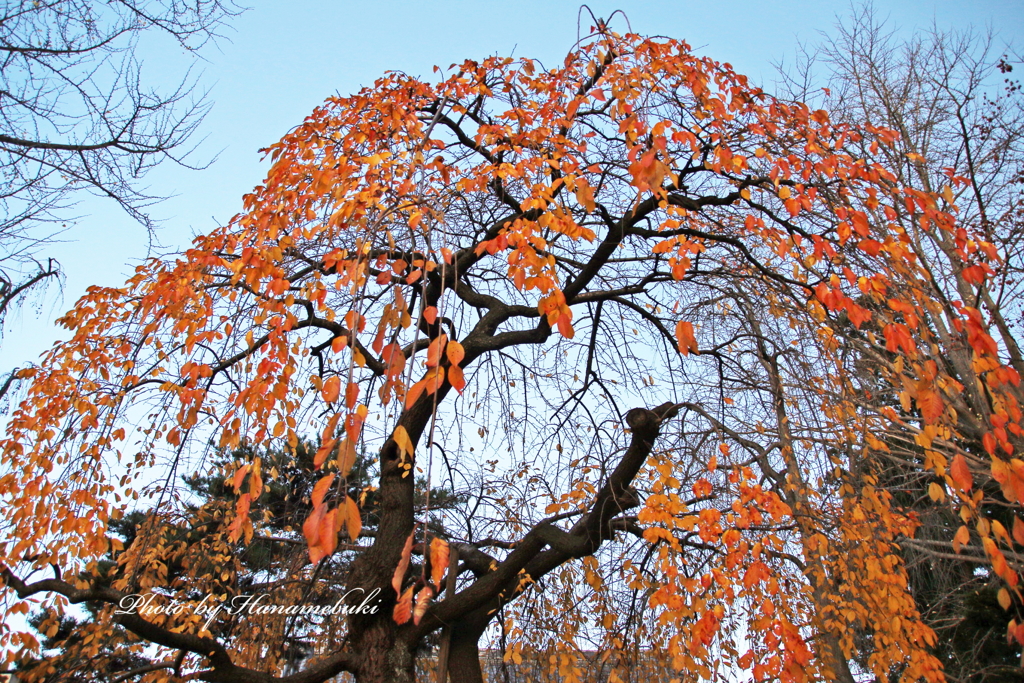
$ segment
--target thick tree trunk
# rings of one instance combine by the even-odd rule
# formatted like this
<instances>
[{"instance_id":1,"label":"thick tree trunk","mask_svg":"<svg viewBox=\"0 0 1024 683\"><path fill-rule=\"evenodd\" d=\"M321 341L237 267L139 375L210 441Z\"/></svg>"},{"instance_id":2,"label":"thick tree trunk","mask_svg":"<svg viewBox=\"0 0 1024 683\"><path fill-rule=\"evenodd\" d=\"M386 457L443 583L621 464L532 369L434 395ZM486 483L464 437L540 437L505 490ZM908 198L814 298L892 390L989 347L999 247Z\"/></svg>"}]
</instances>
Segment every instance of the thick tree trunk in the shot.
<instances>
[{"instance_id":1,"label":"thick tree trunk","mask_svg":"<svg viewBox=\"0 0 1024 683\"><path fill-rule=\"evenodd\" d=\"M415 683L415 659L413 651L400 641L395 641L395 628L390 628L386 622L379 622L363 632L359 642L358 650L362 656L361 665L355 675L357 683Z\"/></svg>"},{"instance_id":2,"label":"thick tree trunk","mask_svg":"<svg viewBox=\"0 0 1024 683\"><path fill-rule=\"evenodd\" d=\"M483 683L483 677L479 653L479 634L468 633L464 632L460 634L456 632L453 635L448 663L449 679L450 683Z\"/></svg>"}]
</instances>

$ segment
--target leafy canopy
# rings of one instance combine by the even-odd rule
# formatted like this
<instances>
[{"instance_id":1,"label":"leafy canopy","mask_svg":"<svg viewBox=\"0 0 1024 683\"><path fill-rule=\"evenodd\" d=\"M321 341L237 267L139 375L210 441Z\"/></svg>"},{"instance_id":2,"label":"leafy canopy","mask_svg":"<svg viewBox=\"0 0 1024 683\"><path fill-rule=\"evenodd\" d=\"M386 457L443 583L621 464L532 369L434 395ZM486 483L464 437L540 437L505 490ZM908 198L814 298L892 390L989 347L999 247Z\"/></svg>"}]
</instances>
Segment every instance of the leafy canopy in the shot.
<instances>
[{"instance_id":1,"label":"leafy canopy","mask_svg":"<svg viewBox=\"0 0 1024 683\"><path fill-rule=\"evenodd\" d=\"M320 435L309 514L300 529L310 560L287 570L304 579L361 532L363 513L346 482L359 451L379 453L374 535L357 549L348 585L383 588L384 616L352 618L308 676L321 681L344 669L377 681L377 647L410 651L446 622L478 638L500 608L512 660L531 642L565 646L593 636L626 667L630 642L657 651L675 666L708 676L722 663L750 668L756 680L803 681L820 673L852 681L851 657L878 675L937 680L942 676L907 585L897 543L915 532L916 517L894 504L872 464L890 430L912 435L945 503L971 522L980 502L974 476L995 478L1013 507L1024 501L1024 464L1012 457L1021 422L1018 371L1003 362L984 315L970 299L938 299L926 235L937 235L967 289L983 286L999 256L991 243L956 224L952 190L960 177L935 194L905 186L871 156L898 138L892 129L832 123L827 112L772 98L725 65L694 56L684 42L617 35L603 27L555 68L503 58L466 62L435 85L394 72L354 97L332 98L268 151L274 166L228 226L201 237L180 258L143 264L123 288L94 288L60 321L74 333L27 373L33 386L10 420L3 447L1 564L20 598L50 590L69 598L72 589L23 582L14 575L48 564L84 571L109 549L108 526L131 505L150 468L168 458L177 466L208 442L228 451L253 442L295 449L310 430ZM240 645L262 637L252 630L215 643L147 631L145 637L186 657L206 680L225 680L242 668L277 667ZM261 498L276 476L257 458L238 468L229 541L245 545L260 531ZM415 505L415 471L466 481L462 509L423 534L427 511ZM994 571L1017 596L1017 574L1004 557L1015 545L1005 527L979 518L976 528ZM447 564L445 538L465 552L457 593L436 599ZM983 393L970 434L960 434L963 395ZM566 621L563 611L582 591L593 623ZM560 571L562 589L542 594L530 585ZM422 554L421 579L406 582L412 552ZM955 368L942 360L953 349L970 359ZM118 590L128 590L136 573L127 570ZM581 676L566 659L561 676ZM9 611L25 609L9 594Z\"/></svg>"}]
</instances>

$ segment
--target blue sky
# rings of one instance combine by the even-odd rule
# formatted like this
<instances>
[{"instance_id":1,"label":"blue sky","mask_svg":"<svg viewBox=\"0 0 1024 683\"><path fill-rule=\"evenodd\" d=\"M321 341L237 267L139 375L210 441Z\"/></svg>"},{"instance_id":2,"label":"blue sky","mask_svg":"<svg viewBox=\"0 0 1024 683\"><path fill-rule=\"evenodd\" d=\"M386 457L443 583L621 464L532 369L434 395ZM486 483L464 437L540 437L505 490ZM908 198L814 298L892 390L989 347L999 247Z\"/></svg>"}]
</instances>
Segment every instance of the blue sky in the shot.
<instances>
[{"instance_id":1,"label":"blue sky","mask_svg":"<svg viewBox=\"0 0 1024 683\"><path fill-rule=\"evenodd\" d=\"M216 104L201 128L204 139L195 160L218 156L217 161L201 172L164 165L147 177L151 192L174 197L152 208L153 216L162 221L159 248L151 249L143 229L106 201L88 200L79 205L80 218L47 255L55 255L68 273L63 295L52 289L32 305L9 317L0 349L0 373L34 359L61 334L51 323L91 284L118 285L147 254L170 253L187 245L192 236L227 221L240 207L241 196L259 182L265 169L257 152L296 125L327 96L354 92L390 69L430 78L433 67L496 54L536 58L546 63L558 62L592 23L578 2L548 1L448 0L441 2L388 1L364 2L296 0L275 3L264 0L236 19L218 46L205 52L200 81ZM810 2L793 0L716 2L595 0L588 5L601 18L621 8L635 33L683 38L699 52L728 63L769 89L775 74L771 63L792 57L799 41L814 42L820 30L831 30L837 16L851 13L849 2ZM892 26L906 32L930 26L992 28L1002 41L1024 42L1024 5L1017 0L919 0L875 4ZM143 55L152 85L172 87L181 77L176 55L166 53L167 46L154 45ZM621 16L614 25L625 30Z\"/></svg>"}]
</instances>

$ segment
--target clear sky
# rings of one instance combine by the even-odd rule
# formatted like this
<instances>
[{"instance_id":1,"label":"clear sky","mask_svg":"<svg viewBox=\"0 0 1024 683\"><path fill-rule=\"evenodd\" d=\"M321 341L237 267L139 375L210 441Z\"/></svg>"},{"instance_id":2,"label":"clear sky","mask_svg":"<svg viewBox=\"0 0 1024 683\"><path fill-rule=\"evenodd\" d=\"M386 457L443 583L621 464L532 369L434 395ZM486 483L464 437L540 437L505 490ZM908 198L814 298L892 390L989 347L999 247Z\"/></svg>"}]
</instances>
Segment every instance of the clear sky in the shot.
<instances>
[{"instance_id":1,"label":"clear sky","mask_svg":"<svg viewBox=\"0 0 1024 683\"><path fill-rule=\"evenodd\" d=\"M206 137L196 159L219 157L208 169L196 172L166 165L147 177L152 193L176 196L154 207L152 213L163 225L158 236L163 246L151 252L144 230L113 206L98 200L83 201L66 241L46 253L59 259L68 274L63 296L52 288L39 302L8 318L0 352L0 372L34 359L61 334L51 323L91 284L119 285L146 254L168 253L187 245L192 236L227 221L241 207L241 196L259 182L265 169L257 152L296 125L328 95L353 93L389 69L429 78L433 67L496 54L535 58L547 63L558 62L592 23L578 2L522 0L366 1L250 0L251 9L235 20L219 47L206 51L201 80L216 105L201 128ZM635 32L647 35L664 35L687 40L698 52L729 63L769 90L775 73L772 63L793 57L798 42L814 42L820 30L830 30L839 16L852 12L848 1L736 0L725 2L678 0L594 0L587 3L596 16L605 17L620 8ZM907 32L932 26L991 28L1001 40L1024 44L1024 4L1017 0L902 0L875 4L892 27ZM143 56L153 85L172 87L181 77L176 60L160 53L160 46ZM613 25L621 32L626 28L620 17Z\"/></svg>"}]
</instances>

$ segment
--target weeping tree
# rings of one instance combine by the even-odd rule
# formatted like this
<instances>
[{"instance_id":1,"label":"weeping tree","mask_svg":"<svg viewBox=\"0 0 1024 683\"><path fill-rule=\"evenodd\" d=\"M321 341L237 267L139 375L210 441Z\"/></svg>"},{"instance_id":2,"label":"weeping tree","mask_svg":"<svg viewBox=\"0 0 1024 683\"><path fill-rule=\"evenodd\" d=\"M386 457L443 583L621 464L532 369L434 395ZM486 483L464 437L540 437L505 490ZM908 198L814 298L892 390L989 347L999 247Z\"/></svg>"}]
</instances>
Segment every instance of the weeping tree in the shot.
<instances>
[{"instance_id":1,"label":"weeping tree","mask_svg":"<svg viewBox=\"0 0 1024 683\"><path fill-rule=\"evenodd\" d=\"M932 276L917 239L927 233L951 245L943 255L979 287L1001 257L984 234L956 222L952 178L937 194L908 185L886 163L863 156L896 144L898 133L881 125L834 123L826 111L772 98L725 65L693 55L684 42L618 35L603 23L557 67L501 58L465 62L435 84L393 73L355 96L332 98L268 151L273 167L233 220L174 259L147 262L122 288L94 288L61 320L73 333L24 374L32 388L10 419L4 448L2 564L8 615L36 599L59 615L69 602L92 605L97 633L123 628L147 648L153 670L130 672L144 680L325 681L345 671L362 681L411 681L426 646L438 639L431 666L454 681L481 681L480 646L496 639L512 664L543 647L552 677L581 681L594 648L618 681L665 665L709 678L722 666L749 669L756 680L854 679L862 667L881 677L942 679L933 634L918 614L898 546L920 523L885 487L871 463L889 429L915 429L926 455L915 466L936 478L945 504L969 521L1009 599L1016 599L1016 543L1003 526L980 519L975 476L1004 481L1000 500L1016 514L1019 377L974 300L931 299ZM297 670L282 653L290 620L273 614L256 628L225 613L207 623L199 593L219 595L222 572L259 544L282 511L266 497L276 488L298 496L299 481L312 482L308 509L273 532L303 550L267 573L266 582L309 587L345 555L345 590L376 597L371 609L352 597L336 627L308 631L310 651ZM231 466L232 501L217 529L171 581L177 471L201 467L204 450L260 443L290 453L313 428L320 443L297 480L258 456ZM101 581L99 559L119 544L110 527L150 491L150 520L119 555L116 579ZM11 650L39 645L9 619L0 638ZM137 594L178 609L144 613L118 607ZM977 393L993 407L964 419L962 404ZM363 485L358 453L373 455L372 482ZM972 451L975 436L993 456L985 466ZM868 362L878 386L860 382Z\"/></svg>"}]
</instances>

